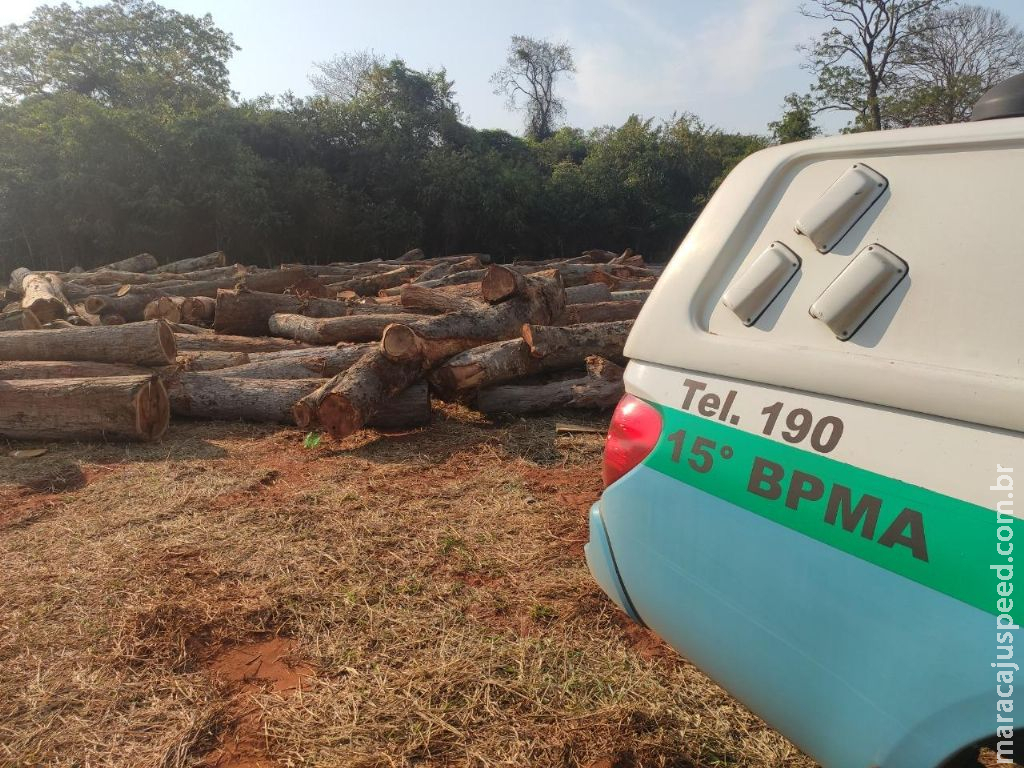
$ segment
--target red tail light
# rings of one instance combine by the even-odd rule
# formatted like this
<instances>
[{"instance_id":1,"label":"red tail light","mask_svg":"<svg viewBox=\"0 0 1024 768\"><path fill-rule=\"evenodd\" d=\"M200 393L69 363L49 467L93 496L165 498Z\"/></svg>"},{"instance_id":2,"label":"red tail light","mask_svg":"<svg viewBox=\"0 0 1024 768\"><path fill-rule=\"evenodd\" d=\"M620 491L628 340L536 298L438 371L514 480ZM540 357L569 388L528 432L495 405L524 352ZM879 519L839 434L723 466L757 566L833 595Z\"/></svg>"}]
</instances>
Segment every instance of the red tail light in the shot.
<instances>
[{"instance_id":1,"label":"red tail light","mask_svg":"<svg viewBox=\"0 0 1024 768\"><path fill-rule=\"evenodd\" d=\"M612 417L604 450L603 476L604 484L608 486L638 465L649 455L658 442L662 428L662 419L660 413L649 404L627 393L619 402Z\"/></svg>"}]
</instances>

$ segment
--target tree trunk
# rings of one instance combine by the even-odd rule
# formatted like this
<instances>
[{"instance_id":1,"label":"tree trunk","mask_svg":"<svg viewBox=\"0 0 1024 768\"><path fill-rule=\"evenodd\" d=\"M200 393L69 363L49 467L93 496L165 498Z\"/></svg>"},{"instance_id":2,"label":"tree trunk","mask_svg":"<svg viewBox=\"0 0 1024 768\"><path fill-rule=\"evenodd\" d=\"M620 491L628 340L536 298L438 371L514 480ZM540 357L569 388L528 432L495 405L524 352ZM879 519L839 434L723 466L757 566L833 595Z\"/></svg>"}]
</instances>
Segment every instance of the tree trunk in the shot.
<instances>
[{"instance_id":1,"label":"tree trunk","mask_svg":"<svg viewBox=\"0 0 1024 768\"><path fill-rule=\"evenodd\" d=\"M350 290L361 296L373 296L383 290L402 285L421 271L417 267L403 266L383 272L369 275L327 285L328 289L336 293L341 291Z\"/></svg>"},{"instance_id":2,"label":"tree trunk","mask_svg":"<svg viewBox=\"0 0 1024 768\"><path fill-rule=\"evenodd\" d=\"M420 287L429 288L434 288L458 285L469 283L479 282L486 273L486 269L479 269L477 270L468 270L434 280L423 281L417 283ZM400 295L401 287L393 287L380 291L381 295Z\"/></svg>"},{"instance_id":3,"label":"tree trunk","mask_svg":"<svg viewBox=\"0 0 1024 768\"><path fill-rule=\"evenodd\" d=\"M165 273L175 273L180 274L192 272L199 270L211 269L225 266L226 260L226 255L220 251L201 256L179 260L157 268L158 271Z\"/></svg>"},{"instance_id":4,"label":"tree trunk","mask_svg":"<svg viewBox=\"0 0 1024 768\"><path fill-rule=\"evenodd\" d=\"M622 350L633 321L621 321L562 327L527 325L522 328L523 338L487 344L458 354L430 373L429 379L441 396L450 399L476 389L495 385L541 372L565 370L582 365L589 356L599 355L610 359L622 359Z\"/></svg>"},{"instance_id":5,"label":"tree trunk","mask_svg":"<svg viewBox=\"0 0 1024 768\"><path fill-rule=\"evenodd\" d=\"M482 268L483 264L477 256L473 255L463 260L449 263L442 262L429 268L420 274L415 278L415 282L419 282L447 277L449 275L470 270L477 270Z\"/></svg>"},{"instance_id":6,"label":"tree trunk","mask_svg":"<svg viewBox=\"0 0 1024 768\"><path fill-rule=\"evenodd\" d=\"M610 359L621 358L624 345L633 324L633 319L620 321L587 323L558 327L533 324L525 325L522 329L522 336L529 347L531 355L535 358L557 360L551 364L555 367L570 367L582 363L591 355Z\"/></svg>"},{"instance_id":7,"label":"tree trunk","mask_svg":"<svg viewBox=\"0 0 1024 768\"><path fill-rule=\"evenodd\" d=\"M23 280L21 288L23 296L21 303L23 309L32 312L40 323L47 323L67 317L69 305L66 298L62 295L58 286L45 275L37 273L30 273Z\"/></svg>"},{"instance_id":8,"label":"tree trunk","mask_svg":"<svg viewBox=\"0 0 1024 768\"><path fill-rule=\"evenodd\" d=\"M178 350L205 352L212 351L253 353L260 352L270 352L303 348L309 346L293 340L269 337L251 337L205 333L199 334L175 333L174 337L177 343Z\"/></svg>"},{"instance_id":9,"label":"tree trunk","mask_svg":"<svg viewBox=\"0 0 1024 768\"><path fill-rule=\"evenodd\" d=\"M51 331L16 331L0 334L0 360L42 360L120 363L149 366L161 366L173 363L176 355L175 336L165 322L158 320L117 326L102 326L62 329Z\"/></svg>"},{"instance_id":10,"label":"tree trunk","mask_svg":"<svg viewBox=\"0 0 1024 768\"><path fill-rule=\"evenodd\" d=\"M294 286L298 283L314 277L306 267L289 269L269 270L253 274L244 275L239 286L251 291L261 291L271 293L280 293Z\"/></svg>"},{"instance_id":11,"label":"tree trunk","mask_svg":"<svg viewBox=\"0 0 1024 768\"><path fill-rule=\"evenodd\" d=\"M210 297L200 296L194 297L184 297L181 309L182 322L190 324L209 325L213 322L216 310L216 301Z\"/></svg>"},{"instance_id":12,"label":"tree trunk","mask_svg":"<svg viewBox=\"0 0 1024 768\"><path fill-rule=\"evenodd\" d=\"M83 304L87 312L101 316L116 314L131 322L143 321L146 306L153 301L160 298L155 292L147 291L148 292L132 293L121 296L100 296L94 295L86 297Z\"/></svg>"},{"instance_id":13,"label":"tree trunk","mask_svg":"<svg viewBox=\"0 0 1024 768\"><path fill-rule=\"evenodd\" d=\"M57 379L70 379L127 376L152 376L153 372L147 368L123 364L98 363L86 361L18 361L14 362L0 362L0 380Z\"/></svg>"},{"instance_id":14,"label":"tree trunk","mask_svg":"<svg viewBox=\"0 0 1024 768\"><path fill-rule=\"evenodd\" d=\"M386 328L381 340L381 348L384 354L395 361L414 356L422 358L426 367L431 367L442 360L465 350L491 342L520 336L523 323L549 324L562 313L565 295L559 273L551 271L529 277L517 290L523 290L522 294L497 305L432 317L409 323L397 323ZM498 295L502 291L494 290L490 295Z\"/></svg>"},{"instance_id":15,"label":"tree trunk","mask_svg":"<svg viewBox=\"0 0 1024 768\"><path fill-rule=\"evenodd\" d=\"M147 441L158 439L165 431L169 422L169 405L166 391L159 377L148 375L92 378L0 381L0 434L9 438L87 440L121 439Z\"/></svg>"},{"instance_id":16,"label":"tree trunk","mask_svg":"<svg viewBox=\"0 0 1024 768\"><path fill-rule=\"evenodd\" d=\"M420 310L433 313L447 313L468 310L481 309L484 305L481 301L430 288L424 288L416 284L412 283L403 286L401 294L401 304L408 309Z\"/></svg>"},{"instance_id":17,"label":"tree trunk","mask_svg":"<svg viewBox=\"0 0 1024 768\"><path fill-rule=\"evenodd\" d=\"M638 301L642 302L646 301L652 291L648 290L634 290L612 291L610 296L610 300L619 301Z\"/></svg>"},{"instance_id":18,"label":"tree trunk","mask_svg":"<svg viewBox=\"0 0 1024 768\"><path fill-rule=\"evenodd\" d=\"M234 379L211 373L183 373L170 378L167 385L172 412L176 415L194 418L278 423L295 425L295 418L292 409L296 402L317 390L325 382L319 379L281 380L264 379L258 380ZM370 420L368 426L390 429L418 427L429 423L431 412L428 388L424 382L418 382L384 403Z\"/></svg>"},{"instance_id":19,"label":"tree trunk","mask_svg":"<svg viewBox=\"0 0 1024 768\"><path fill-rule=\"evenodd\" d=\"M302 298L290 295L234 290L222 290L217 293L214 327L218 332L242 335L266 335L269 331L269 318L275 314L297 314L317 318L342 317L357 313L359 307L353 307L341 301L313 298Z\"/></svg>"},{"instance_id":20,"label":"tree trunk","mask_svg":"<svg viewBox=\"0 0 1024 768\"><path fill-rule=\"evenodd\" d=\"M177 354L176 363L178 370L191 371L208 371L230 369L246 365L250 362L249 354L242 352L206 351L188 351Z\"/></svg>"},{"instance_id":21,"label":"tree trunk","mask_svg":"<svg viewBox=\"0 0 1024 768\"><path fill-rule=\"evenodd\" d=\"M529 347L523 339L510 339L482 345L462 352L450 358L428 375L429 381L443 399L451 400L467 392L541 372L541 360L530 356Z\"/></svg>"},{"instance_id":22,"label":"tree trunk","mask_svg":"<svg viewBox=\"0 0 1024 768\"><path fill-rule=\"evenodd\" d=\"M597 323L623 320L636 319L644 302L638 301L613 301L567 306L559 319L559 325L572 325L588 323Z\"/></svg>"},{"instance_id":23,"label":"tree trunk","mask_svg":"<svg viewBox=\"0 0 1024 768\"><path fill-rule=\"evenodd\" d=\"M118 271L135 272L140 273L158 269L158 260L152 255L148 253L143 253L122 260L98 267L94 268L91 272L110 270Z\"/></svg>"},{"instance_id":24,"label":"tree trunk","mask_svg":"<svg viewBox=\"0 0 1024 768\"><path fill-rule=\"evenodd\" d=\"M527 280L525 276L511 268L499 265L491 265L481 279L481 295L486 302L493 304L504 301L514 296L523 294L526 290Z\"/></svg>"},{"instance_id":25,"label":"tree trunk","mask_svg":"<svg viewBox=\"0 0 1024 768\"><path fill-rule=\"evenodd\" d=\"M601 302L611 300L611 293L609 287L603 283L592 283L566 288L566 304L579 304Z\"/></svg>"},{"instance_id":26,"label":"tree trunk","mask_svg":"<svg viewBox=\"0 0 1024 768\"><path fill-rule=\"evenodd\" d=\"M559 407L604 409L614 407L624 394L622 379L623 368L600 358L592 357L587 360L588 371L587 376L539 384L505 385L479 390L475 406L481 412L490 414L499 413L521 414L544 411Z\"/></svg>"},{"instance_id":27,"label":"tree trunk","mask_svg":"<svg viewBox=\"0 0 1024 768\"><path fill-rule=\"evenodd\" d=\"M378 350L372 350L351 367L329 380L316 390L295 403L293 411L296 422L300 427L320 426L338 440L348 436L367 424L384 403L417 381L422 373L422 361L416 357L398 362L390 360Z\"/></svg>"},{"instance_id":28,"label":"tree trunk","mask_svg":"<svg viewBox=\"0 0 1024 768\"><path fill-rule=\"evenodd\" d=\"M182 305L185 301L185 297L161 297L149 303L144 310L143 316L145 320L162 319L172 323L177 323L182 322Z\"/></svg>"},{"instance_id":29,"label":"tree trunk","mask_svg":"<svg viewBox=\"0 0 1024 768\"><path fill-rule=\"evenodd\" d=\"M41 328L42 324L34 314L30 310L20 309L15 309L0 313L0 332L6 331L25 330L37 330Z\"/></svg>"},{"instance_id":30,"label":"tree trunk","mask_svg":"<svg viewBox=\"0 0 1024 768\"><path fill-rule=\"evenodd\" d=\"M330 318L312 318L294 314L276 314L271 317L269 324L271 333L276 335L320 345L333 344L339 342L363 342L379 340L385 328L392 323L407 322L416 316L405 314L375 314Z\"/></svg>"},{"instance_id":31,"label":"tree trunk","mask_svg":"<svg viewBox=\"0 0 1024 768\"><path fill-rule=\"evenodd\" d=\"M334 347L322 347L292 351L285 353L268 353L253 360L247 364L225 370L223 375L235 378L268 379L290 379L327 378L335 376L353 365L367 353L377 348L376 344L369 343Z\"/></svg>"}]
</instances>

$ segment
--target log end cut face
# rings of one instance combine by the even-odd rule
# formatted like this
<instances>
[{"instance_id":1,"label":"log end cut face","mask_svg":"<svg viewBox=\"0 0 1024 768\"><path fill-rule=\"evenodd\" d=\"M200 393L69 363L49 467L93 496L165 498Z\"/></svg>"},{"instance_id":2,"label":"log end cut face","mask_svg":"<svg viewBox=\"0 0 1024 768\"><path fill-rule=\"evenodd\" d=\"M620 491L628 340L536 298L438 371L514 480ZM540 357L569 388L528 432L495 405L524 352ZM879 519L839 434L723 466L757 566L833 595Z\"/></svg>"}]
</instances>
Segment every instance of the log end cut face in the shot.
<instances>
[{"instance_id":1,"label":"log end cut face","mask_svg":"<svg viewBox=\"0 0 1024 768\"><path fill-rule=\"evenodd\" d=\"M170 405L167 390L159 377L153 376L150 381L139 388L135 400L135 407L137 423L137 432L141 439L148 441L158 440L167 430L170 419Z\"/></svg>"}]
</instances>

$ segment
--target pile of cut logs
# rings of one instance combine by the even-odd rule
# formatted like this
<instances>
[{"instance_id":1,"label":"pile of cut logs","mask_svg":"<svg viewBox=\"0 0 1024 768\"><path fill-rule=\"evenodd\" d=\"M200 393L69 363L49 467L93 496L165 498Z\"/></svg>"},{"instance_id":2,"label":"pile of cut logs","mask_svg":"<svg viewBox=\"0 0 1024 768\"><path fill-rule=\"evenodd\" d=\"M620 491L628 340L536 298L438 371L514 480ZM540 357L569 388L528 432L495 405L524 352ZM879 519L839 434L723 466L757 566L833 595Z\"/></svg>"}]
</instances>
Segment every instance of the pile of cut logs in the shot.
<instances>
[{"instance_id":1,"label":"pile of cut logs","mask_svg":"<svg viewBox=\"0 0 1024 768\"><path fill-rule=\"evenodd\" d=\"M622 354L626 336L660 271L632 252L587 251L576 258L495 265L484 253L428 258L418 248L397 259L313 266L286 264L275 270L229 265L221 252L160 266L151 254L143 254L90 271L58 273L16 269L0 297L0 434L9 438L154 440L165 433L171 414L195 418L278 422L344 437L365 426L392 429L426 425L431 419L430 397L459 400L487 414L520 414L556 408L609 408L622 396Z\"/></svg>"}]
</instances>

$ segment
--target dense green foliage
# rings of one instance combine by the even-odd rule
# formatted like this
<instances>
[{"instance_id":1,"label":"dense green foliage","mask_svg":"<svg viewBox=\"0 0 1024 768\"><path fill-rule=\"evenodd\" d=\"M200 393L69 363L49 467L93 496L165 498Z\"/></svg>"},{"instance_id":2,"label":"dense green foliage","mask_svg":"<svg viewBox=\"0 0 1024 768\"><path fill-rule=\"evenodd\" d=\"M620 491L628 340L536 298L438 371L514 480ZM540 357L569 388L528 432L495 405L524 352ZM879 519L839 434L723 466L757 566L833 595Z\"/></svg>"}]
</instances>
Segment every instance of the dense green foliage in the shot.
<instances>
[{"instance_id":1,"label":"dense green foliage","mask_svg":"<svg viewBox=\"0 0 1024 768\"><path fill-rule=\"evenodd\" d=\"M89 267L147 250L166 260L224 248L233 260L267 265L284 261L322 262L396 256L417 245L432 255L478 250L500 257L574 254L587 247L634 248L655 259L669 256L720 179L742 157L765 144L762 138L721 133L688 115L660 125L633 116L620 127L585 132L566 127L541 141L465 126L445 72L416 72L398 60L369 67L352 99L282 97L232 104L224 71L233 43L209 22L164 10L142 0L125 0L97 8L41 8L27 24L1 31L0 62L35 53L53 69L43 77L40 63L26 64L40 85L28 88L22 75L0 65L0 91L19 97L0 107L0 267L5 273L17 265L51 268ZM38 52L74 31L80 63L55 60ZM172 50L195 58L194 67L151 54L126 58L134 40L146 40L146 51ZM100 75L84 83L67 73L85 71L81 62L92 62Z\"/></svg>"}]
</instances>

